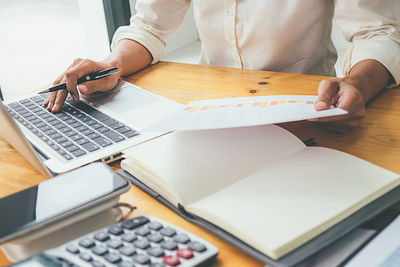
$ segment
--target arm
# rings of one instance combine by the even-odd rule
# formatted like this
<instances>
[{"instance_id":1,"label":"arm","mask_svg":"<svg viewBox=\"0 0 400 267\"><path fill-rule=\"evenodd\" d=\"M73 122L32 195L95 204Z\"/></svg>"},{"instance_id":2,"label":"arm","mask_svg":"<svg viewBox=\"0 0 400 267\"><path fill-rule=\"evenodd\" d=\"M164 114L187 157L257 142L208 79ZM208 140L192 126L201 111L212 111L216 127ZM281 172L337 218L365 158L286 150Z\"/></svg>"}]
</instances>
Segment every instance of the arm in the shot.
<instances>
[{"instance_id":1,"label":"arm","mask_svg":"<svg viewBox=\"0 0 400 267\"><path fill-rule=\"evenodd\" d=\"M115 87L118 81L119 77L138 71L143 68L152 63L156 63L162 57L164 49L166 45L166 36L176 30L183 20L187 10L190 5L190 0L179 0L175 1L165 0L138 0L136 6L136 15L131 18L131 25L120 27L114 35L112 45L112 52L105 60L98 62L87 59L76 59L58 79L54 81L54 84L67 83L67 90L61 90L56 92L50 93L47 99L44 103L49 111L56 112L60 111L69 92L75 101L79 101L79 92L84 95L99 91L108 91ZM116 66L120 69L119 73L107 77L102 79L83 83L77 86L77 80L85 74Z\"/></svg>"},{"instance_id":2,"label":"arm","mask_svg":"<svg viewBox=\"0 0 400 267\"><path fill-rule=\"evenodd\" d=\"M334 79L322 81L318 89L319 98L315 105L316 110L326 109L332 104L349 111L348 115L317 120L313 121L325 122L322 126L331 131L338 132L345 132L351 127L358 126L362 117L366 114L365 104L374 96L390 84L395 85L399 84L400 80L400 40L399 26L393 18L391 1L385 0L366 1L362 0L351 1L337 0L336 3L335 17L347 40L352 41L353 45L347 53L343 64L344 78Z\"/></svg>"}]
</instances>

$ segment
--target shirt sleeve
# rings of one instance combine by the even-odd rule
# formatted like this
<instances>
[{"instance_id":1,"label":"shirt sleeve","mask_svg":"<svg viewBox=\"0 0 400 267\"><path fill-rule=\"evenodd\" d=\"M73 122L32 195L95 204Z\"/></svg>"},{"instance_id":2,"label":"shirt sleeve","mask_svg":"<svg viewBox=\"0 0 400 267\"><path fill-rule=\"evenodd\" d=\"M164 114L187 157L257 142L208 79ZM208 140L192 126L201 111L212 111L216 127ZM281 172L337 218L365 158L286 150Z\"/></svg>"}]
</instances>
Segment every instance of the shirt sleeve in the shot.
<instances>
[{"instance_id":1,"label":"shirt sleeve","mask_svg":"<svg viewBox=\"0 0 400 267\"><path fill-rule=\"evenodd\" d=\"M152 64L157 63L162 58L166 44L166 36L177 30L184 18L190 5L190 0L137 0L135 8L137 13L131 17L129 26L122 26L118 28L113 37L111 48L113 50L118 42L123 39L130 39L136 41L145 47L153 57Z\"/></svg>"},{"instance_id":2,"label":"shirt sleeve","mask_svg":"<svg viewBox=\"0 0 400 267\"><path fill-rule=\"evenodd\" d=\"M396 86L400 84L400 28L393 11L393 4L392 0L335 0L335 13L334 17L339 27L342 29L345 39L352 42L351 48L347 51L342 64L343 73L347 75L353 66L359 62L368 59L374 59L384 65L394 78L394 83L389 86Z\"/></svg>"}]
</instances>

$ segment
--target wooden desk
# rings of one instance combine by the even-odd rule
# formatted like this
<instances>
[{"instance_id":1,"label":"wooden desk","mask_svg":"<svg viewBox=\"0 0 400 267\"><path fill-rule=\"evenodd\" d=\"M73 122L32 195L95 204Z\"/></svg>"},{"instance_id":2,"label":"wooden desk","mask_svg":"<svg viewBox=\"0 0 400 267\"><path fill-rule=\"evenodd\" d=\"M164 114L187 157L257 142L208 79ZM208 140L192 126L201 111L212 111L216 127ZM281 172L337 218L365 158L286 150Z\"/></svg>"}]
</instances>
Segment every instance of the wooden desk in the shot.
<instances>
[{"instance_id":1,"label":"wooden desk","mask_svg":"<svg viewBox=\"0 0 400 267\"><path fill-rule=\"evenodd\" d=\"M319 82L327 77L251 70L244 70L228 68L161 62L125 79L152 92L159 94L184 104L190 101L214 98L265 95L294 94L316 94ZM363 120L360 127L344 135L330 134L319 128L317 124L306 122L285 123L281 125L295 134L303 140L313 137L319 146L334 148L351 154L398 173L400 173L400 92L396 89L390 89L379 95L368 107L368 114ZM204 230L187 222L133 185L132 189L121 197L122 201L128 202L138 207L136 213L145 213L156 216L176 224L215 244L221 250L216 263L212 266L230 266L234 260L236 266L263 266L262 263L248 256L239 250ZM0 198L45 180L27 161L2 139L0 139ZM381 217L388 218L399 212L396 210ZM4 256L0 254L0 263L7 263ZM120 163L114 163L113 168L118 169Z\"/></svg>"}]
</instances>

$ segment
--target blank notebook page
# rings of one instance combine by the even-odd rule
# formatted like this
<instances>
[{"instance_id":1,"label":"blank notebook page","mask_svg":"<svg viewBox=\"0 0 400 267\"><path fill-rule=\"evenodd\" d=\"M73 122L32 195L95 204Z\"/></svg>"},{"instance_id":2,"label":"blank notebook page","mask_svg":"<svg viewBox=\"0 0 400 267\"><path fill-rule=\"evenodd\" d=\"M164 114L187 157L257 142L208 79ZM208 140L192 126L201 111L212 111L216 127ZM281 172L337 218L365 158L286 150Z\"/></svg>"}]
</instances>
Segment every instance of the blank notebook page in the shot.
<instances>
[{"instance_id":1,"label":"blank notebook page","mask_svg":"<svg viewBox=\"0 0 400 267\"><path fill-rule=\"evenodd\" d=\"M171 186L180 198L182 206L191 203L221 189L262 169L306 147L296 136L278 126L268 125L266 126L234 128L230 129L177 132L163 136L131 148L125 152L127 158L133 158L140 163L141 168L146 167Z\"/></svg>"},{"instance_id":2,"label":"blank notebook page","mask_svg":"<svg viewBox=\"0 0 400 267\"><path fill-rule=\"evenodd\" d=\"M187 210L216 224L273 258L279 257L309 240L371 201L398 185L400 180L398 175L350 155L330 149L315 147L308 147L285 159L272 165L245 179L239 181L185 208Z\"/></svg>"}]
</instances>

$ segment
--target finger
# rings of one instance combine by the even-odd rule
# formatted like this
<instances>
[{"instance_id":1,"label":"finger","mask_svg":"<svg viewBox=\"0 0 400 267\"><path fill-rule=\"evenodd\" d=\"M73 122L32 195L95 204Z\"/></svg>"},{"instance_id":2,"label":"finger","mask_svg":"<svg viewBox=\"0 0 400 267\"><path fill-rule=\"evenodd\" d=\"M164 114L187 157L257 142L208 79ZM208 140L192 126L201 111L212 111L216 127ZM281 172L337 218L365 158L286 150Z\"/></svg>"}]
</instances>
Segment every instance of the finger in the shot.
<instances>
[{"instance_id":1,"label":"finger","mask_svg":"<svg viewBox=\"0 0 400 267\"><path fill-rule=\"evenodd\" d=\"M79 96L77 88L77 80L81 77L89 73L91 73L97 71L101 69L101 66L95 62L87 59L86 59L82 61L77 65L68 70L65 75L66 79L67 89L75 101L79 101Z\"/></svg>"},{"instance_id":2,"label":"finger","mask_svg":"<svg viewBox=\"0 0 400 267\"><path fill-rule=\"evenodd\" d=\"M59 112L62 108L62 106L67 96L68 92L65 90L59 90L57 93L56 100L55 98L55 103L51 111L54 112Z\"/></svg>"},{"instance_id":3,"label":"finger","mask_svg":"<svg viewBox=\"0 0 400 267\"><path fill-rule=\"evenodd\" d=\"M314 106L317 111L327 109L338 100L338 96L337 95L339 88L339 83L336 79L332 79L330 80L324 80L319 84L318 91L318 97L314 105Z\"/></svg>"},{"instance_id":4,"label":"finger","mask_svg":"<svg viewBox=\"0 0 400 267\"><path fill-rule=\"evenodd\" d=\"M78 90L81 94L85 95L90 94L96 92L105 92L110 90L115 87L116 84L118 80L118 75L114 74L99 80L91 81L83 83L79 85L78 86Z\"/></svg>"},{"instance_id":5,"label":"finger","mask_svg":"<svg viewBox=\"0 0 400 267\"><path fill-rule=\"evenodd\" d=\"M44 103L44 106L47 106L47 110L51 110L53 107L56 97L57 92L50 92L48 96Z\"/></svg>"},{"instance_id":6,"label":"finger","mask_svg":"<svg viewBox=\"0 0 400 267\"><path fill-rule=\"evenodd\" d=\"M79 58L75 58L77 59L74 59L73 63L67 67L67 68L53 83L53 85L56 85L62 83L61 81L64 79L65 75L66 72L73 67L77 65L83 61L83 59Z\"/></svg>"}]
</instances>

